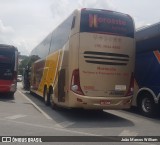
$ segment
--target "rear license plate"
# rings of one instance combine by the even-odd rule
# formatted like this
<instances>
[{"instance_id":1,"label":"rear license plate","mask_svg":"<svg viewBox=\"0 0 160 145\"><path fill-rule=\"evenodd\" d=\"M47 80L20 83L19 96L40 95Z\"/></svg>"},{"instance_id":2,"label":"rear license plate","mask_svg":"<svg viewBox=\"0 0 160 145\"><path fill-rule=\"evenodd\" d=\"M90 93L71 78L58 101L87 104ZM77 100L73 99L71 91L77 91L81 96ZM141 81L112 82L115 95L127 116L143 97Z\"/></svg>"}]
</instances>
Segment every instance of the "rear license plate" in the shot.
<instances>
[{"instance_id":1,"label":"rear license plate","mask_svg":"<svg viewBox=\"0 0 160 145\"><path fill-rule=\"evenodd\" d=\"M100 103L102 105L110 105L112 103L108 100L101 100Z\"/></svg>"}]
</instances>

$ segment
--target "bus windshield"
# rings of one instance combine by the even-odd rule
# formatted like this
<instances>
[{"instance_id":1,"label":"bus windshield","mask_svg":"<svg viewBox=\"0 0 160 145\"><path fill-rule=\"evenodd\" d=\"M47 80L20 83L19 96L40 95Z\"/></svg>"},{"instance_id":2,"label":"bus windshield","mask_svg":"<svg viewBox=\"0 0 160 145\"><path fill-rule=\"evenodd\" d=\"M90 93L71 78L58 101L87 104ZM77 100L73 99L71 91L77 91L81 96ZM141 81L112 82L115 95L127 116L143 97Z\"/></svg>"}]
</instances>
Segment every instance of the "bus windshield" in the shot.
<instances>
[{"instance_id":1,"label":"bus windshield","mask_svg":"<svg viewBox=\"0 0 160 145\"><path fill-rule=\"evenodd\" d=\"M8 80L12 79L13 75L15 61L14 59L15 53L9 51L3 50L1 50L0 57L0 79L7 80Z\"/></svg>"},{"instance_id":2,"label":"bus windshield","mask_svg":"<svg viewBox=\"0 0 160 145\"><path fill-rule=\"evenodd\" d=\"M82 10L81 15L81 21L80 28L80 32L87 32L100 33L104 33L114 35L119 35L133 38L134 36L134 30L133 21L131 17L127 15L115 12L109 11L103 11L99 10L95 11L88 10Z\"/></svg>"}]
</instances>

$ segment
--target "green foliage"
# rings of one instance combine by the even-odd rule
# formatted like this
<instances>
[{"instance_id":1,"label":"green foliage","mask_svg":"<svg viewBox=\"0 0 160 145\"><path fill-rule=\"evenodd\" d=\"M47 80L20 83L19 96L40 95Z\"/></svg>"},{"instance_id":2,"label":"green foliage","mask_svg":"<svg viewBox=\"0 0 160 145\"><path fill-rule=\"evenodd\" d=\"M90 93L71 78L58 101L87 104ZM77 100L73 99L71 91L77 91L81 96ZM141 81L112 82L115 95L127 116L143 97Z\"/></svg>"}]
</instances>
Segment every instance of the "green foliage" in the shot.
<instances>
[{"instance_id":1,"label":"green foliage","mask_svg":"<svg viewBox=\"0 0 160 145\"><path fill-rule=\"evenodd\" d=\"M23 56L25 57L21 57L21 61L19 62L18 73L18 74L22 75L23 73L23 69L25 68L29 61L29 57L27 56Z\"/></svg>"}]
</instances>

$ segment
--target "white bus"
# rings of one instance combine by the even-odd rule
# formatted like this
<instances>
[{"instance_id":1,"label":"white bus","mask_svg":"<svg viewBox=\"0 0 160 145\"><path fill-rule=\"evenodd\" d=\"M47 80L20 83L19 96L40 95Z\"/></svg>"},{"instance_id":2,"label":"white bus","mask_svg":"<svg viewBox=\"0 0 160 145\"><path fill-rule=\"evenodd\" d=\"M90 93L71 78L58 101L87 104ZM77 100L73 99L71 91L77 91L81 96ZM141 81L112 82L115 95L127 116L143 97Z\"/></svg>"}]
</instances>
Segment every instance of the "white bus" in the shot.
<instances>
[{"instance_id":1,"label":"white bus","mask_svg":"<svg viewBox=\"0 0 160 145\"><path fill-rule=\"evenodd\" d=\"M80 10L76 10L53 31L36 47L32 51L30 56L31 72L30 91L35 93L43 97L46 104L50 104L53 108L57 106L73 108L98 109L122 109L130 107L133 93L133 87L134 81L133 76L135 55L134 24L133 20L129 15L107 10L89 9L84 8Z\"/></svg>"}]
</instances>

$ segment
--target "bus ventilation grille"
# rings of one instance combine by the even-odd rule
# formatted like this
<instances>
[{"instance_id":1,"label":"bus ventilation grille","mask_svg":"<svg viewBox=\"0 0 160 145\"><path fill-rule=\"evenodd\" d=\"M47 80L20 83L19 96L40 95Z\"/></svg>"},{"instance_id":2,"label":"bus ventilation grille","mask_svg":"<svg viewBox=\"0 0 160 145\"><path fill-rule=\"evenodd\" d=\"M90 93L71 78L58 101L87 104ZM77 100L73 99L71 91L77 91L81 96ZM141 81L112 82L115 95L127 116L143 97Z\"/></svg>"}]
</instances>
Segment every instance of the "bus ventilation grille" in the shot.
<instances>
[{"instance_id":1,"label":"bus ventilation grille","mask_svg":"<svg viewBox=\"0 0 160 145\"><path fill-rule=\"evenodd\" d=\"M89 51L85 51L84 54L85 61L88 63L96 64L109 65L127 65L127 64L129 60L129 56L125 54L111 53L103 52Z\"/></svg>"}]
</instances>

